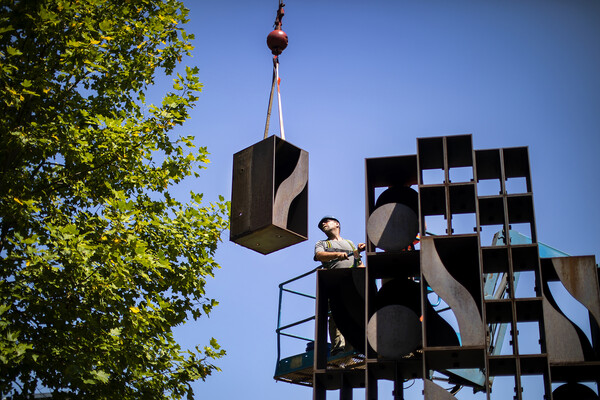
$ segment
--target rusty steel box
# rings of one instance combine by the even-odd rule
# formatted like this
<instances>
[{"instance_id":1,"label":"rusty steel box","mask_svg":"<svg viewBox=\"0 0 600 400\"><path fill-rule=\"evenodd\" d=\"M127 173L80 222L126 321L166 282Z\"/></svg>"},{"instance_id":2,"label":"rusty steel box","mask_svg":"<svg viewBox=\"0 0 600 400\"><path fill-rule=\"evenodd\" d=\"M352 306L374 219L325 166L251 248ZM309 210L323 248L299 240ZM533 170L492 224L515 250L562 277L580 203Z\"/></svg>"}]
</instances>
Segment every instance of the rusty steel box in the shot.
<instances>
[{"instance_id":1,"label":"rusty steel box","mask_svg":"<svg viewBox=\"0 0 600 400\"><path fill-rule=\"evenodd\" d=\"M308 156L307 152L276 136L271 136L233 155L233 170L230 227L230 240L238 244L263 254L267 254L306 240L308 235Z\"/></svg>"}]
</instances>

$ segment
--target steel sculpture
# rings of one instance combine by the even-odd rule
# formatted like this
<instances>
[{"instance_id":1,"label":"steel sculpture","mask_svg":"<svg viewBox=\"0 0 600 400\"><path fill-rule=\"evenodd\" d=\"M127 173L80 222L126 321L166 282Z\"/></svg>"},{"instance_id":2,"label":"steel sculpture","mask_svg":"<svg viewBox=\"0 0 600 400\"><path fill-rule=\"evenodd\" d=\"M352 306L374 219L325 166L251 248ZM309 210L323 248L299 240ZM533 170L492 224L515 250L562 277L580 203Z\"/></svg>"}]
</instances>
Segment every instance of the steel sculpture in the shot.
<instances>
[{"instance_id":1,"label":"steel sculpture","mask_svg":"<svg viewBox=\"0 0 600 400\"><path fill-rule=\"evenodd\" d=\"M367 240L366 269L353 270L320 270L316 272L315 343L305 355L312 361L312 366L298 369L288 375L284 367L287 359L279 361L275 379L312 386L314 400L324 399L327 390L339 390L340 399L351 399L354 388L365 387L365 398L378 399L378 380L394 381L394 399L404 399L403 385L408 379L424 380L424 398L428 400L461 399L460 387L467 386L490 400L496 376L509 376L514 383L513 399L523 400L524 376L538 376L545 400L573 398L599 399L597 389L600 382L600 290L597 265L593 256L571 257L537 242L529 159L527 147L473 150L471 135L417 138L417 155L365 159ZM559 307L550 290L552 282L559 283L588 310L591 339ZM340 330L358 350L352 353L333 357L328 355L326 331L328 304ZM534 323L540 348L528 349L518 332L522 323ZM522 274L534 276L532 295L519 297L516 288ZM443 218L445 231L436 236L429 235L426 225L430 217ZM339 282L354 282L352 300L361 304L345 305ZM498 183L499 194L478 195L479 185L490 181ZM525 183L522 192L508 193L506 181L517 178ZM411 245L413 213L416 217L421 242L416 248ZM456 223L457 216L472 216L473 230L465 231ZM442 177L437 183L424 180L430 170L440 170ZM482 230L497 229L492 243L482 241ZM444 313L453 313L458 324L453 329L442 317ZM452 179L456 168L469 171L467 179ZM517 224L530 232L527 238L511 229ZM443 309L431 302L435 294L448 306ZM454 389L443 388L436 382L442 376ZM505 335L510 335L510 347L500 351ZM362 292L355 284L365 281Z\"/></svg>"}]
</instances>

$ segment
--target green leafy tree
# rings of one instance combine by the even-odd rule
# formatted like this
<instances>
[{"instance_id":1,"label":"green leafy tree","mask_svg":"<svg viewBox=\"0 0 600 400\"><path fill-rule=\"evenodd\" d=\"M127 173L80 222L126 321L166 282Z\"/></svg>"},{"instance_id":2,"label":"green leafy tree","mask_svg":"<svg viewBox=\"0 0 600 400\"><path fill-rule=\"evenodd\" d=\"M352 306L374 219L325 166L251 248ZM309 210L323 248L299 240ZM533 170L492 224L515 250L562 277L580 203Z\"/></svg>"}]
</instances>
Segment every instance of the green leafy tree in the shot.
<instances>
[{"instance_id":1,"label":"green leafy tree","mask_svg":"<svg viewBox=\"0 0 600 400\"><path fill-rule=\"evenodd\" d=\"M178 67L183 57L190 55L192 37L183 30L188 12L178 0L2 0L0 8L0 394L24 399L36 391L52 392L54 398L179 398L193 395L189 382L206 377L217 369L212 360L225 354L214 339L205 347L186 352L173 340L173 327L208 314L217 302L205 296L205 280L218 267L213 258L222 231L228 227L228 203L221 197L219 202L200 206L202 196L194 193L185 205L170 195L174 184L198 173L208 161L206 148L195 148L192 137L179 136L173 130L186 121L201 89L196 68ZM161 94L162 102L156 105L145 102L157 78L172 77L172 91Z\"/></svg>"}]
</instances>

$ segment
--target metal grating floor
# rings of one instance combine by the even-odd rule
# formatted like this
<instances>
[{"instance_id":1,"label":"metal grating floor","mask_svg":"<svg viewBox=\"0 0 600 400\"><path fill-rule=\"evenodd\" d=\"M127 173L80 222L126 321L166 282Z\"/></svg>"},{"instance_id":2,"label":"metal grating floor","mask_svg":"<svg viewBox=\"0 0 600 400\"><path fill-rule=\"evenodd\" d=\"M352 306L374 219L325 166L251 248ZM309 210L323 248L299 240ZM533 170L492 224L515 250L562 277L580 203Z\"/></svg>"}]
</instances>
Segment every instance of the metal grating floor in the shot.
<instances>
[{"instance_id":1,"label":"metal grating floor","mask_svg":"<svg viewBox=\"0 0 600 400\"><path fill-rule=\"evenodd\" d=\"M311 387L313 386L313 352L312 351L287 358L279 361L274 379L279 381ZM356 352L345 352L328 358L327 365L327 369L365 369L365 356Z\"/></svg>"}]
</instances>

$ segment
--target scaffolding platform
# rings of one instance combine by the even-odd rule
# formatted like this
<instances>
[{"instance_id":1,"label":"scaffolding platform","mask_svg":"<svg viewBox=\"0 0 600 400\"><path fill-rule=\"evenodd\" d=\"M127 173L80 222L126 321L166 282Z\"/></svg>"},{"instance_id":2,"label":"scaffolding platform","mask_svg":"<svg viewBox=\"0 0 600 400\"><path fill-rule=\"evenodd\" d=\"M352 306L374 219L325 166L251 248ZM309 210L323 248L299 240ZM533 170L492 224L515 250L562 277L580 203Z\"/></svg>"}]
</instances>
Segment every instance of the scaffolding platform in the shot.
<instances>
[{"instance_id":1,"label":"scaffolding platform","mask_svg":"<svg viewBox=\"0 0 600 400\"><path fill-rule=\"evenodd\" d=\"M313 377L314 351L307 351L309 352L299 354L282 359L277 364L274 380L311 387L313 386ZM339 353L333 356L329 356L327 360L327 369L342 369L346 370L353 369L365 369L365 356L355 351L348 351Z\"/></svg>"}]
</instances>

